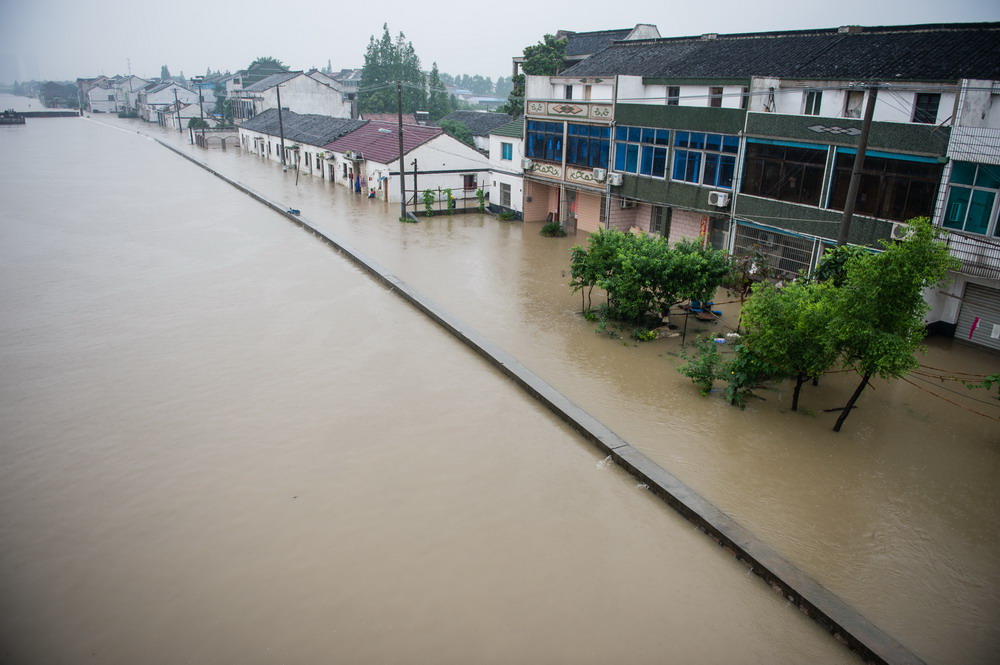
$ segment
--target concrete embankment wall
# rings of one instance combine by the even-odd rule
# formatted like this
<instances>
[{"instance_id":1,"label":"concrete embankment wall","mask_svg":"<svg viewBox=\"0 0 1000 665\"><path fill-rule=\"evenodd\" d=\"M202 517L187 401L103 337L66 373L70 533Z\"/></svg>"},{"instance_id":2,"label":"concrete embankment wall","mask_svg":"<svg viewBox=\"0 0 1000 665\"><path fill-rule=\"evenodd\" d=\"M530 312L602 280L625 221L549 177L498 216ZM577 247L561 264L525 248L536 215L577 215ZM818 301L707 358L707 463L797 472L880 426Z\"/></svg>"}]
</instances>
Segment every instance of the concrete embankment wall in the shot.
<instances>
[{"instance_id":1,"label":"concrete embankment wall","mask_svg":"<svg viewBox=\"0 0 1000 665\"><path fill-rule=\"evenodd\" d=\"M403 281L360 252L260 193L218 172L185 152L159 140L158 143L207 170L323 240L434 320L494 365L648 487L663 500L763 578L777 591L828 630L867 661L896 665L924 663L923 661L836 596L657 464L565 397L508 354L458 319L426 298Z\"/></svg>"}]
</instances>

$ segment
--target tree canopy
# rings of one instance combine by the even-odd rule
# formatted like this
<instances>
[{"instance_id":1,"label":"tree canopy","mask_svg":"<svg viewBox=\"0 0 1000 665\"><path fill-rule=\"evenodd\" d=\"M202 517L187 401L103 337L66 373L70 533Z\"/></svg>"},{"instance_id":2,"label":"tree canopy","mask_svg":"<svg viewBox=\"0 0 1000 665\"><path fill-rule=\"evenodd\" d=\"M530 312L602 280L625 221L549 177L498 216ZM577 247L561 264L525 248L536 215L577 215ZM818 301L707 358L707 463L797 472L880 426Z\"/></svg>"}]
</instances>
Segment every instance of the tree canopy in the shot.
<instances>
[{"instance_id":1,"label":"tree canopy","mask_svg":"<svg viewBox=\"0 0 1000 665\"><path fill-rule=\"evenodd\" d=\"M590 236L588 249L578 245L571 249L571 286L574 292L586 290L585 312L590 310L589 296L595 286L605 290L608 296L607 313L610 318L633 323L640 322L647 314L660 318L673 305L688 299L709 300L731 269L730 259L724 252L703 247L697 242L682 240L671 246L665 238L631 234L611 229L598 231Z\"/></svg>"},{"instance_id":2,"label":"tree canopy","mask_svg":"<svg viewBox=\"0 0 1000 665\"><path fill-rule=\"evenodd\" d=\"M506 104L497 110L517 118L523 115L524 109L525 81L524 75L535 75L552 76L557 74L561 68L564 61L567 39L556 39L552 34L546 34L541 42L523 48L524 61L521 66L523 73L512 77L511 83L512 87Z\"/></svg>"},{"instance_id":3,"label":"tree canopy","mask_svg":"<svg viewBox=\"0 0 1000 665\"><path fill-rule=\"evenodd\" d=\"M378 40L371 36L365 56L364 67L359 87L359 108L362 112L381 113L397 111L396 82L402 82L402 104L404 114L426 109L426 101L424 76L421 70L420 61L411 43L407 41L401 31L394 42L391 36L387 24L383 24L383 36Z\"/></svg>"},{"instance_id":4,"label":"tree canopy","mask_svg":"<svg viewBox=\"0 0 1000 665\"><path fill-rule=\"evenodd\" d=\"M428 83L428 89L429 93L427 105L427 109L430 120L434 122L447 115L454 109L453 101L442 81L436 61L433 64Z\"/></svg>"}]
</instances>

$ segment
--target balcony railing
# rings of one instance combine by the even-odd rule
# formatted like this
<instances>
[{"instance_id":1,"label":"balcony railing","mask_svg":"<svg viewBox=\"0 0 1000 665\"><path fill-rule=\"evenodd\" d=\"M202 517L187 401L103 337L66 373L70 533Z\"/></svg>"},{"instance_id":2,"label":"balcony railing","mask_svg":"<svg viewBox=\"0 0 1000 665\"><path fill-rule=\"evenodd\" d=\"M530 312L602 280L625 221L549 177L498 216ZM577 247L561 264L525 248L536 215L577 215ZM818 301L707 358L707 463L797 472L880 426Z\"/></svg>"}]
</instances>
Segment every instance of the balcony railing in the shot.
<instances>
[{"instance_id":1,"label":"balcony railing","mask_svg":"<svg viewBox=\"0 0 1000 665\"><path fill-rule=\"evenodd\" d=\"M962 265L957 272L970 276L1000 279L1000 239L995 240L979 236L967 235L952 231L947 235L947 242L951 255L959 259Z\"/></svg>"}]
</instances>

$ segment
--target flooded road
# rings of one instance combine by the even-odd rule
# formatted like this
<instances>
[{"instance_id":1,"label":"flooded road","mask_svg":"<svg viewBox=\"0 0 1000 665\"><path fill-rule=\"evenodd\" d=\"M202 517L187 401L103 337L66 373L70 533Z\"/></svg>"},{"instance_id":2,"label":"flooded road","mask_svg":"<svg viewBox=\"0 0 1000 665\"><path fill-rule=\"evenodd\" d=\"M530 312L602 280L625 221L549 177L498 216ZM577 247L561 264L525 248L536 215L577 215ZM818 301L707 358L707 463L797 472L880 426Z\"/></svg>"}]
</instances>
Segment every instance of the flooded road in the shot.
<instances>
[{"instance_id":1,"label":"flooded road","mask_svg":"<svg viewBox=\"0 0 1000 665\"><path fill-rule=\"evenodd\" d=\"M0 661L13 663L342 662L360 663L857 662L853 655L697 531L456 340L321 243L240 193L150 141L84 119L36 121L0 136L0 279L0 613Z\"/></svg>"},{"instance_id":2,"label":"flooded road","mask_svg":"<svg viewBox=\"0 0 1000 665\"><path fill-rule=\"evenodd\" d=\"M19 288L2 295L4 377L3 540L19 546L4 555L4 587L3 598L31 599L35 611L10 626L21 638L51 620L66 628L65 640L78 650L92 609L82 599L115 590L94 626L145 626L127 654L139 653L167 632L198 636L196 653L238 657L271 634L296 646L288 661L334 651L348 660L468 660L468 653L495 653L500 661L828 662L845 659L842 649L784 605L617 470L600 467L596 454L474 357L309 237L232 189L133 133L159 128L111 119L130 135L82 119L56 137L54 128L4 152L24 156L4 166L4 218L16 200L22 223L4 222L3 279ZM567 248L584 238L540 239L536 227L469 215L399 225L396 210L328 183L294 175L248 154L192 151L201 158L321 223L459 316L775 547L930 663L992 662L998 647L998 424L957 410L904 383L877 383L838 436L823 409L843 403L854 382L833 376L802 397L809 414L789 414L787 393L767 393L743 413L698 392L675 372L679 339L635 346L594 334L566 285ZM957 371L990 371L998 357L936 341L924 363ZM50 177L45 156L65 143L92 155ZM28 194L48 177L64 192L46 208ZM301 512L299 485L320 493L320 510ZM321 632L353 615L349 639ZM141 192L132 185L138 163L153 178ZM51 618L69 588L84 593ZM52 319L73 323L45 335ZM73 331L80 317L94 326Z\"/></svg>"},{"instance_id":3,"label":"flooded road","mask_svg":"<svg viewBox=\"0 0 1000 665\"><path fill-rule=\"evenodd\" d=\"M503 223L483 216L434 217L418 225L398 224L398 208L355 196L332 183L281 172L280 165L247 153L189 148L192 154L308 216L378 261L481 332L567 396L751 530L930 663L994 663L1000 647L1000 525L1000 409L984 392L972 393L958 383L938 384L875 381L839 434L830 431L837 414L822 411L845 404L857 381L852 375L827 375L819 388L806 388L800 413L789 412L790 385L768 392L742 412L727 405L716 395L702 399L688 380L675 373L681 341L674 338L638 345L594 334L594 326L579 317L580 299L568 289L568 249L586 237L540 238L535 224ZM1000 356L948 340L930 339L922 364L948 374L1000 372ZM119 125L187 145L185 136L132 122ZM724 324L735 325L735 308L723 304Z\"/></svg>"}]
</instances>

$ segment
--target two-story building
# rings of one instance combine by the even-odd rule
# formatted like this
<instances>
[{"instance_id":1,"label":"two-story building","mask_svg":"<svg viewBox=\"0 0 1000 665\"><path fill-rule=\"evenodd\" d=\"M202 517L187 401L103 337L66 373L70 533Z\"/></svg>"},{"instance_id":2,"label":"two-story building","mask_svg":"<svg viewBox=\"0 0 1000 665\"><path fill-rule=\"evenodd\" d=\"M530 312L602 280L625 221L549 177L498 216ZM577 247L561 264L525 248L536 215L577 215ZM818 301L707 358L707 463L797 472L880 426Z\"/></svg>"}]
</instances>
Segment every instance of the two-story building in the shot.
<instances>
[{"instance_id":1,"label":"two-story building","mask_svg":"<svg viewBox=\"0 0 1000 665\"><path fill-rule=\"evenodd\" d=\"M513 212L519 219L522 213L523 189L523 176L522 161L524 157L524 119L518 119L495 129L490 134L489 154L491 167L490 210L494 213Z\"/></svg>"},{"instance_id":2,"label":"two-story building","mask_svg":"<svg viewBox=\"0 0 1000 665\"><path fill-rule=\"evenodd\" d=\"M234 116L237 122L247 120L268 109L275 109L279 107L278 98L282 108L301 114L311 114L350 119L352 115L351 101L345 98L343 90L338 82L331 78L316 72L289 71L271 75L257 82L232 91L231 100Z\"/></svg>"},{"instance_id":3,"label":"two-story building","mask_svg":"<svg viewBox=\"0 0 1000 665\"><path fill-rule=\"evenodd\" d=\"M924 215L961 233L952 235L953 251L974 253L980 263L992 250L997 225L989 177L994 146L973 156L949 146L955 125L970 124L959 133L977 143L992 146L988 124L993 121L994 84L1000 77L1000 24L950 24L723 35L618 42L554 77L526 77L524 219L560 219L566 227L589 231L604 227L632 228L672 238L698 237L735 253L761 252L775 268L787 274L810 270L838 235L866 102L877 97L849 242L864 245L905 234L905 220ZM949 306L935 304L930 320L962 328L959 297ZM972 286L973 293L993 302L994 294ZM972 166L955 168L963 155ZM962 91L981 93L975 101Z\"/></svg>"}]
</instances>

